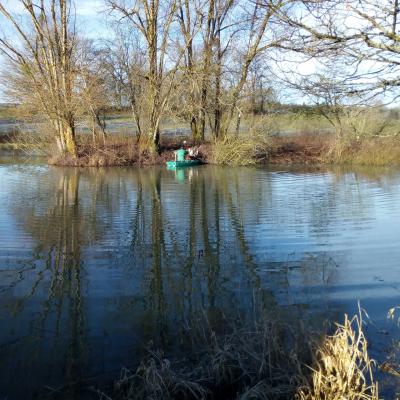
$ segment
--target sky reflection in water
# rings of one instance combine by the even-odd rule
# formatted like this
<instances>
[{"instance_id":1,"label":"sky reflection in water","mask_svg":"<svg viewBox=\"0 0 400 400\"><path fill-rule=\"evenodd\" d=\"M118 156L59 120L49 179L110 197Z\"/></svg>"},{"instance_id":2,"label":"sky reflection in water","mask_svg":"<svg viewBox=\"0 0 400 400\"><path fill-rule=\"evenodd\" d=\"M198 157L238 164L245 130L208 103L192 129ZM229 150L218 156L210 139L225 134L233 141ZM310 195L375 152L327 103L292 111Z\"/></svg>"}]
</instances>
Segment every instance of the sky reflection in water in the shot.
<instances>
[{"instance_id":1,"label":"sky reflection in water","mask_svg":"<svg viewBox=\"0 0 400 400\"><path fill-rule=\"evenodd\" d=\"M244 314L251 313L255 292L260 293L271 304L303 310L316 317L341 318L344 312L354 313L359 299L374 320L395 332L395 327L385 322L387 310L399 302L400 286L399 266L400 258L400 171L380 170L270 170L262 168L226 168L202 167L174 172L161 169L62 169L38 165L2 163L0 169L0 399L32 395L45 385L55 387L87 377L118 370L122 366L133 365L148 340L179 350L179 338L188 322L201 312L215 315L241 310ZM382 351L384 339L375 339L375 355Z\"/></svg>"}]
</instances>

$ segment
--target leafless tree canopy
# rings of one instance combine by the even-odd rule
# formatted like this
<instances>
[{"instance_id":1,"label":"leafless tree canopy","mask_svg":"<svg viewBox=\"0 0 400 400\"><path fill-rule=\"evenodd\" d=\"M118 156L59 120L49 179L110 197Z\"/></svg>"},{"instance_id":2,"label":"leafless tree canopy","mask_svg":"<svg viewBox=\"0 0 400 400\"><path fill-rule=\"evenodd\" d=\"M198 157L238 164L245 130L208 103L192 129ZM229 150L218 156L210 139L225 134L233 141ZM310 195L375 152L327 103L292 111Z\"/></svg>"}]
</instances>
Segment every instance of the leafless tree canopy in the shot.
<instances>
[{"instance_id":1,"label":"leafless tree canopy","mask_svg":"<svg viewBox=\"0 0 400 400\"><path fill-rule=\"evenodd\" d=\"M390 100L396 99L400 60L399 5L397 0L324 0L320 1L274 0L104 0L104 12L114 28L113 37L108 40L90 41L76 31L76 9L80 5L69 0L16 0L22 12L18 15L10 10L7 1L0 0L0 13L7 26L0 35L0 49L11 67L2 80L8 94L19 103L29 104L32 111L46 117L51 126L60 151L76 156L78 151L75 135L76 121L84 120L90 129L95 143L104 143L107 131L104 115L111 108L129 108L135 127L134 133L138 142L147 142L156 152L159 148L162 123L169 119L182 121L189 127L195 141L202 142L207 134L219 138L238 133L244 113L267 113L266 101L275 97L272 90L276 79L272 73L272 64L278 61L295 65L295 60L317 60L325 69L289 83L313 98L317 104L325 103L332 110L335 106L330 100L343 104L349 96L360 99L375 97L391 91Z\"/></svg>"},{"instance_id":2,"label":"leafless tree canopy","mask_svg":"<svg viewBox=\"0 0 400 400\"><path fill-rule=\"evenodd\" d=\"M23 16L19 17L11 13L2 1L0 4L0 12L8 22L18 40L13 41L4 36L0 38L1 50L8 59L14 71L9 84L10 91L21 101L28 101L44 114L52 125L60 150L76 155L75 127L76 117L76 103L74 91L77 77L77 38L75 32L73 11L68 0L35 1L29 0L18 0L24 12Z\"/></svg>"}]
</instances>

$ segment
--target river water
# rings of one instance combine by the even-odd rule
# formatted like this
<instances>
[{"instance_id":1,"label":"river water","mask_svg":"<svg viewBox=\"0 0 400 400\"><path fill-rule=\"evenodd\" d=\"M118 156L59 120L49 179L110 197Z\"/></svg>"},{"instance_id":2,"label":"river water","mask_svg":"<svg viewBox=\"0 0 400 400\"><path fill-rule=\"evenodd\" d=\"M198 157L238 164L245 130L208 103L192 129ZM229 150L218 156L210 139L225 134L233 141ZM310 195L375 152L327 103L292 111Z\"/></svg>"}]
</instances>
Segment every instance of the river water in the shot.
<instances>
[{"instance_id":1,"label":"river water","mask_svg":"<svg viewBox=\"0 0 400 400\"><path fill-rule=\"evenodd\" d=\"M387 347L400 329L386 318L387 311L400 303L400 170L352 169L229 168L205 166L175 172L159 168L138 169L134 168L86 169L58 168L39 163L3 160L0 164L0 399L39 398L61 387L94 377L115 377L122 366L134 366L143 348L151 341L157 345L170 345L178 352L181 330L194 316L203 313L251 312L255 292L261 292L275 305L311 315L340 321L344 314L357 312L358 301L368 313L372 322L366 332L370 338L372 355L382 361L387 355Z\"/></svg>"}]
</instances>

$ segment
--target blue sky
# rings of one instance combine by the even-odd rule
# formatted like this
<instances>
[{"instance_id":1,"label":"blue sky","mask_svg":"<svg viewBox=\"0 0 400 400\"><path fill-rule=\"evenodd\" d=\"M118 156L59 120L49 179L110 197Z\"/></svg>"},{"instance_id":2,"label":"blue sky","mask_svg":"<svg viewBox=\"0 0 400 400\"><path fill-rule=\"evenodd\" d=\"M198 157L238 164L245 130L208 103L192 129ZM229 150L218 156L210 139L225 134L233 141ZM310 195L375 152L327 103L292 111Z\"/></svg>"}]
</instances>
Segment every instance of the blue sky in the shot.
<instances>
[{"instance_id":1,"label":"blue sky","mask_svg":"<svg viewBox=\"0 0 400 400\"><path fill-rule=\"evenodd\" d=\"M103 0L75 0L75 5L77 14L79 19L84 22L90 22L90 25L94 24L95 20L101 22L104 18L102 11L106 10L105 1ZM23 12L23 7L20 0L3 0L2 2L10 12L17 14ZM0 21L4 18L0 15Z\"/></svg>"},{"instance_id":2,"label":"blue sky","mask_svg":"<svg viewBox=\"0 0 400 400\"><path fill-rule=\"evenodd\" d=\"M109 14L106 4L106 0L74 0L76 10L78 31L84 36L93 39L98 39L110 37L110 22L113 18ZM24 9L21 4L21 0L0 0L11 13L24 15ZM7 25L6 21L0 13L0 34L6 35L8 38L12 38L12 31ZM303 72L313 72L313 63L308 62L303 64L297 65L297 70ZM5 102L6 100L0 86L0 102ZM0 57L0 71L2 62L5 62Z\"/></svg>"},{"instance_id":3,"label":"blue sky","mask_svg":"<svg viewBox=\"0 0 400 400\"><path fill-rule=\"evenodd\" d=\"M75 0L76 11L77 15L77 25L79 30L84 36L95 39L107 37L108 27L108 13L104 0ZM3 0L2 2L11 13L16 14L22 13L23 9L19 0ZM9 38L12 33L8 28L3 16L0 14L0 30L1 34L6 34ZM0 87L0 102L6 101ZM0 70L5 59L0 58Z\"/></svg>"},{"instance_id":4,"label":"blue sky","mask_svg":"<svg viewBox=\"0 0 400 400\"><path fill-rule=\"evenodd\" d=\"M87 37L96 38L107 36L107 25L108 13L105 1L101 0L81 0L76 2L76 8L79 27Z\"/></svg>"},{"instance_id":5,"label":"blue sky","mask_svg":"<svg viewBox=\"0 0 400 400\"><path fill-rule=\"evenodd\" d=\"M78 19L80 26L84 28L87 34L92 35L104 32L106 16L104 12L106 8L104 0L74 0ZM23 12L23 7L20 0L3 0L2 2L11 13L18 14ZM0 16L0 21L1 23L4 17ZM4 23L0 26L4 27Z\"/></svg>"},{"instance_id":6,"label":"blue sky","mask_svg":"<svg viewBox=\"0 0 400 400\"><path fill-rule=\"evenodd\" d=\"M83 36L93 39L98 39L110 37L110 31L109 22L113 19L109 15L105 0L74 0L76 9L78 29ZM307 61L299 62L301 58L297 56L290 55L288 59L279 61L279 68L273 68L276 74L282 77L290 76L293 78L295 74L309 75L318 72L321 68L314 58ZM23 7L20 0L0 0L12 14L18 14L23 13ZM8 38L12 38L12 31L8 28L4 17L0 15L0 34L6 35ZM292 94L285 90L285 97L295 96L291 101L303 103L308 101L304 99L297 92ZM0 86L0 103L6 100L3 95ZM0 58L0 71L4 61Z\"/></svg>"}]
</instances>

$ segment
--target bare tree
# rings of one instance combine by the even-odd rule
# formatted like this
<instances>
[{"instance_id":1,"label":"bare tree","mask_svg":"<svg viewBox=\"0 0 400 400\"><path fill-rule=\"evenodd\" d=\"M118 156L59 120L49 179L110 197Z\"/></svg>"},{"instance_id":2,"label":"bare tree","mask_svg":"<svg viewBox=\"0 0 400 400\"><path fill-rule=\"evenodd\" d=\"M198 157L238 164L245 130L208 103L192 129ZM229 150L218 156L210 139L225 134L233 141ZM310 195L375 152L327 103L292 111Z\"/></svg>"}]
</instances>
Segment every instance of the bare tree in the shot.
<instances>
[{"instance_id":1,"label":"bare tree","mask_svg":"<svg viewBox=\"0 0 400 400\"><path fill-rule=\"evenodd\" d=\"M238 105L248 79L251 65L257 56L268 49L277 46L283 40L282 31L277 31L275 13L281 8L286 6L289 2L281 0L271 0L265 3L228 0L210 0L203 2L179 0L179 18L182 35L186 49L185 79L188 89L187 98L192 135L197 140L204 140L206 124L208 120L212 136L216 138L227 134L230 129L232 122L236 118L236 129L239 129L241 112ZM194 44L197 44L197 51L194 50Z\"/></svg>"},{"instance_id":2,"label":"bare tree","mask_svg":"<svg viewBox=\"0 0 400 400\"><path fill-rule=\"evenodd\" d=\"M369 98L392 92L386 99L390 101L399 96L397 89L400 85L399 77L400 69L400 38L398 24L399 10L398 0L348 0L344 2L339 0L321 1L309 1L298 3L297 8L295 6L279 13L282 21L295 29L291 42L282 47L322 60L328 59L332 62L343 63L345 73L340 74L346 80L349 93L369 94Z\"/></svg>"},{"instance_id":3,"label":"bare tree","mask_svg":"<svg viewBox=\"0 0 400 400\"><path fill-rule=\"evenodd\" d=\"M249 111L253 117L259 114L263 115L270 112L271 108L277 103L276 93L273 87L273 82L271 82L268 76L270 72L268 68L266 68L266 63L262 57L256 57L253 62L249 70L248 89L247 97L249 100Z\"/></svg>"},{"instance_id":4,"label":"bare tree","mask_svg":"<svg viewBox=\"0 0 400 400\"><path fill-rule=\"evenodd\" d=\"M234 27L238 22L233 16L237 3L233 0L217 0L197 1L179 0L179 21L186 54L184 70L184 76L188 92L186 97L192 135L195 140L204 140L207 121L208 120L212 135L217 138L220 133L222 112L221 99L223 92L223 59L226 54L232 39L238 30ZM197 52L194 48L194 43L197 43Z\"/></svg>"},{"instance_id":5,"label":"bare tree","mask_svg":"<svg viewBox=\"0 0 400 400\"><path fill-rule=\"evenodd\" d=\"M185 101L186 107L183 107L188 114L192 136L196 142L204 138L204 131L200 133L199 122L199 86L197 81L199 77L197 62L195 58L193 41L201 26L201 22L198 11L199 7L196 1L182 0L178 0L178 19L183 42L184 56L184 73L183 80L186 87L184 91L183 101Z\"/></svg>"},{"instance_id":6,"label":"bare tree","mask_svg":"<svg viewBox=\"0 0 400 400\"><path fill-rule=\"evenodd\" d=\"M225 125L224 134L227 134L233 121L241 94L248 80L250 69L253 62L260 54L272 48L278 47L287 37L286 31L277 29L276 13L287 6L291 1L279 0L269 0L262 3L256 2L248 9L245 9L246 15L245 21L248 21L247 34L247 40L244 53L239 53L240 65L239 77L231 92L227 120ZM240 126L240 112L238 112L235 131L238 135Z\"/></svg>"},{"instance_id":7,"label":"bare tree","mask_svg":"<svg viewBox=\"0 0 400 400\"><path fill-rule=\"evenodd\" d=\"M59 150L77 156L77 149L75 135L76 103L74 93L74 86L77 74L76 59L77 40L74 23L74 13L70 0L36 0L16 0L25 14L20 18L8 10L4 1L0 1L0 12L13 31L17 40L13 41L4 35L0 37L0 50L7 57L14 68L14 78L8 84L9 93L19 101L28 101L36 103L38 111L47 117L54 131Z\"/></svg>"},{"instance_id":8,"label":"bare tree","mask_svg":"<svg viewBox=\"0 0 400 400\"><path fill-rule=\"evenodd\" d=\"M112 11L121 17L121 21L125 20L129 22L134 29L138 30L141 34L146 46L148 61L148 71L145 78L148 82L147 95L150 107L150 116L148 125L145 130L153 145L155 150L159 150L160 136L160 124L168 101L170 96L173 84L173 78L180 60L176 60L170 68L167 68L167 61L171 62L171 58L167 60L170 44L170 36L171 27L176 18L177 5L176 0L134 0L129 1L113 0L107 0L107 3Z\"/></svg>"},{"instance_id":9,"label":"bare tree","mask_svg":"<svg viewBox=\"0 0 400 400\"><path fill-rule=\"evenodd\" d=\"M137 141L139 142L145 129L146 121L149 117L147 93L148 84L146 68L146 60L145 53L140 44L137 33L128 27L118 25L115 32L115 39L106 42L100 52L100 56L102 63L108 74L108 83L109 89L117 103L118 108L129 107L136 125L136 131Z\"/></svg>"},{"instance_id":10,"label":"bare tree","mask_svg":"<svg viewBox=\"0 0 400 400\"><path fill-rule=\"evenodd\" d=\"M80 96L81 110L85 117L88 117L94 144L105 143L106 137L106 123L105 114L111 103L107 86L107 79L108 71L102 60L101 54L103 50L95 47L92 42L86 41L81 47L81 59L80 68L77 85L77 90Z\"/></svg>"}]
</instances>

